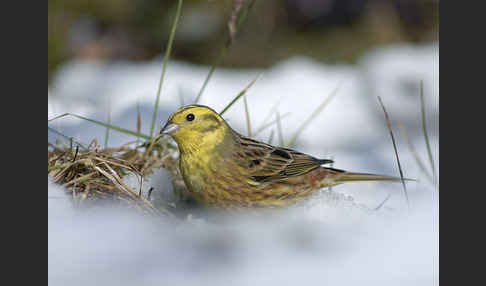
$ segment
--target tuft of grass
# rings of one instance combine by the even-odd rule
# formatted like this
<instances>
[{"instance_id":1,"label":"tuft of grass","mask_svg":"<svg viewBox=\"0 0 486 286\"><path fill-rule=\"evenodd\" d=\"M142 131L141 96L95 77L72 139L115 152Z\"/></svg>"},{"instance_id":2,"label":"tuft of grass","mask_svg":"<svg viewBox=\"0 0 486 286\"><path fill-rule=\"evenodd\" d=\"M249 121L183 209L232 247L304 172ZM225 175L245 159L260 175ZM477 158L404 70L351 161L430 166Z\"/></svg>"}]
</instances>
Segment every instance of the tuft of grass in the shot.
<instances>
[{"instance_id":1,"label":"tuft of grass","mask_svg":"<svg viewBox=\"0 0 486 286\"><path fill-rule=\"evenodd\" d=\"M91 147L83 150L69 148L48 150L48 174L52 177L54 182L62 185L67 193L71 193L73 199L78 207L81 203L96 202L106 199L137 209L146 214L172 216L169 212L162 208L155 208L147 199L142 196L142 180L145 175L152 173L154 168L159 168L172 158L162 155L168 152L167 146L163 147L156 153L147 154L133 149L125 145L117 148L100 148L96 142L92 142ZM133 174L138 178L140 187L138 191L124 183L122 178L129 174Z\"/></svg>"}]
</instances>

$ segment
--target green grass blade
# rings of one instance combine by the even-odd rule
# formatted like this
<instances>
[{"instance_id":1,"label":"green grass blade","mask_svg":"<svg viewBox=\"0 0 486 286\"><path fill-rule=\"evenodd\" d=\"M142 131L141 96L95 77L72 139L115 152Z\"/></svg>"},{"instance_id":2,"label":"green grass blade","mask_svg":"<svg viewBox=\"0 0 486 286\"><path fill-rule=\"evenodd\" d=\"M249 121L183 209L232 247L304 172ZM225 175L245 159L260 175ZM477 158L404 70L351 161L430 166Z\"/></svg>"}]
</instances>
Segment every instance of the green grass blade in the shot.
<instances>
[{"instance_id":1,"label":"green grass blade","mask_svg":"<svg viewBox=\"0 0 486 286\"><path fill-rule=\"evenodd\" d=\"M215 65L212 65L208 74L195 100L195 104L197 104L199 101L207 85L215 70L217 64L218 66L224 58L225 57L227 48L226 46L227 45L223 46L220 52L220 54L217 60Z\"/></svg>"},{"instance_id":2,"label":"green grass blade","mask_svg":"<svg viewBox=\"0 0 486 286\"><path fill-rule=\"evenodd\" d=\"M263 74L260 74L242 91L218 114L221 116L233 105L236 101L244 95L247 91L262 75Z\"/></svg>"},{"instance_id":3,"label":"green grass blade","mask_svg":"<svg viewBox=\"0 0 486 286\"><path fill-rule=\"evenodd\" d=\"M180 85L178 89L178 94L180 107L181 107L185 106L184 99L184 95L182 89L182 88Z\"/></svg>"},{"instance_id":4,"label":"green grass blade","mask_svg":"<svg viewBox=\"0 0 486 286\"><path fill-rule=\"evenodd\" d=\"M268 142L267 140L268 144L270 144L271 145L273 140L274 134L274 130L272 129L269 137Z\"/></svg>"},{"instance_id":5,"label":"green grass blade","mask_svg":"<svg viewBox=\"0 0 486 286\"><path fill-rule=\"evenodd\" d=\"M316 109L303 123L297 130L296 132L285 146L288 147L288 146L292 146L303 131L318 115L329 103L337 94L337 92L339 89L340 85L338 85L331 93Z\"/></svg>"},{"instance_id":6,"label":"green grass blade","mask_svg":"<svg viewBox=\"0 0 486 286\"><path fill-rule=\"evenodd\" d=\"M237 23L235 28L233 37L230 35L232 34L228 28L228 35L226 39L225 43L221 49L220 54L215 64L211 66L210 70L197 96L195 100L195 104L198 103L206 87L215 70L216 66L220 64L223 60L226 54L227 50L233 42L234 35L238 33L241 25L246 21L249 11L255 2L254 0L250 2L250 4L242 8L242 10L239 14Z\"/></svg>"},{"instance_id":7,"label":"green grass blade","mask_svg":"<svg viewBox=\"0 0 486 286\"><path fill-rule=\"evenodd\" d=\"M421 80L420 83L420 92L421 106L422 124L425 141L427 149L427 152L429 160L431 167L433 177L433 181L434 185L437 185L437 177L436 173L434 160L432 154L431 148L427 131L426 125L425 112L425 108L423 90L423 80Z\"/></svg>"},{"instance_id":8,"label":"green grass blade","mask_svg":"<svg viewBox=\"0 0 486 286\"><path fill-rule=\"evenodd\" d=\"M274 124L278 122L277 121L276 119L262 126L255 132L254 136L258 135L258 134ZM292 114L289 112L286 113L280 116L280 120L284 120L282 119Z\"/></svg>"},{"instance_id":9,"label":"green grass blade","mask_svg":"<svg viewBox=\"0 0 486 286\"><path fill-rule=\"evenodd\" d=\"M276 116L277 116L276 122L277 120L277 130L279 141L279 146L283 146L284 144L283 134L281 126L281 121L280 114L277 110Z\"/></svg>"},{"instance_id":10,"label":"green grass blade","mask_svg":"<svg viewBox=\"0 0 486 286\"><path fill-rule=\"evenodd\" d=\"M416 162L420 169L425 175L430 182L434 183L432 176L429 173L418 153L415 148L407 134L406 131L405 127L400 123L398 123L398 127L399 127L404 138L405 138L408 145L409 149L413 156Z\"/></svg>"},{"instance_id":11,"label":"green grass blade","mask_svg":"<svg viewBox=\"0 0 486 286\"><path fill-rule=\"evenodd\" d=\"M73 137L69 137L56 130L55 129L48 126L48 130L49 130L56 134L61 136L66 139L71 141L71 140L82 148L86 150L87 148L82 144L74 140Z\"/></svg>"},{"instance_id":12,"label":"green grass blade","mask_svg":"<svg viewBox=\"0 0 486 286\"><path fill-rule=\"evenodd\" d=\"M107 114L107 124L110 125L111 123L111 101L109 96L108 98L108 102L107 109L108 107ZM104 148L107 148L108 144L109 136L109 132L110 128L107 127L106 129L105 136Z\"/></svg>"},{"instance_id":13,"label":"green grass blade","mask_svg":"<svg viewBox=\"0 0 486 286\"><path fill-rule=\"evenodd\" d=\"M137 102L137 117L136 128L137 134L140 134L141 132L141 118L140 105L138 101ZM138 146L139 142L139 138L137 136L137 140L136 143Z\"/></svg>"},{"instance_id":14,"label":"green grass blade","mask_svg":"<svg viewBox=\"0 0 486 286\"><path fill-rule=\"evenodd\" d=\"M262 128L273 115L276 111L278 107L281 102L280 98L279 100L274 103L274 104L269 110L261 124L259 128L257 129L260 130ZM283 116L282 117L283 119Z\"/></svg>"},{"instance_id":15,"label":"green grass blade","mask_svg":"<svg viewBox=\"0 0 486 286\"><path fill-rule=\"evenodd\" d=\"M48 120L48 122L67 116L71 116L84 120L103 126L119 132L127 134L146 139L146 140L150 140L152 139L150 136L139 133L126 129L109 124L107 124L103 122L92 119L87 118L82 116L70 113L67 113L60 115Z\"/></svg>"},{"instance_id":16,"label":"green grass blade","mask_svg":"<svg viewBox=\"0 0 486 286\"><path fill-rule=\"evenodd\" d=\"M251 137L252 135L251 128L250 117L248 107L246 96L243 97L244 100L245 114L247 125L247 129L248 137Z\"/></svg>"},{"instance_id":17,"label":"green grass blade","mask_svg":"<svg viewBox=\"0 0 486 286\"><path fill-rule=\"evenodd\" d=\"M150 131L150 137L152 137L158 110L158 106L160 97L160 93L162 88L163 80L165 75L166 69L170 54L175 33L178 21L180 17L181 9L183 0L178 0L178 4L175 17L172 26L167 46L164 61L163 59L163 64L162 71L157 92L156 100L154 106L154 112L152 118L151 126Z\"/></svg>"}]
</instances>

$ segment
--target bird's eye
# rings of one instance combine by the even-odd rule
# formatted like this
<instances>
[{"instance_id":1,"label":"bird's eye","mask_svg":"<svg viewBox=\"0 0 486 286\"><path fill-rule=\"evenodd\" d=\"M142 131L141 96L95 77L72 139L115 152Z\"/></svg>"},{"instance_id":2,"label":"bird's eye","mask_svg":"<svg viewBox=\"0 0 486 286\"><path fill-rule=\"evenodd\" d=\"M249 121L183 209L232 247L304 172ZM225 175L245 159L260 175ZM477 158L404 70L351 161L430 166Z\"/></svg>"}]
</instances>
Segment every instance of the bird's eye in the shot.
<instances>
[{"instance_id":1,"label":"bird's eye","mask_svg":"<svg viewBox=\"0 0 486 286\"><path fill-rule=\"evenodd\" d=\"M186 120L189 121L193 121L195 118L194 114L190 113L192 114L188 114L186 117Z\"/></svg>"}]
</instances>

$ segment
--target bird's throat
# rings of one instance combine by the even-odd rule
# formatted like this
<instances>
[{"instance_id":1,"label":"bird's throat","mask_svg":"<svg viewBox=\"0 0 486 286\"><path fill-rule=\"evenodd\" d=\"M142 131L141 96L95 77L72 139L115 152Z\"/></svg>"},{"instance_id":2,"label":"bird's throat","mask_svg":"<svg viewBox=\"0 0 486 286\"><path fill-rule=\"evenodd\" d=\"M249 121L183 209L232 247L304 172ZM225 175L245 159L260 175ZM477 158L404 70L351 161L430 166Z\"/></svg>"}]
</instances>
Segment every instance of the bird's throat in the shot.
<instances>
[{"instance_id":1,"label":"bird's throat","mask_svg":"<svg viewBox=\"0 0 486 286\"><path fill-rule=\"evenodd\" d=\"M234 144L235 140L231 129L223 130L220 129L216 130L210 131L203 134L198 134L197 140L176 140L177 142L182 156L203 157L217 154L221 155L230 148Z\"/></svg>"}]
</instances>

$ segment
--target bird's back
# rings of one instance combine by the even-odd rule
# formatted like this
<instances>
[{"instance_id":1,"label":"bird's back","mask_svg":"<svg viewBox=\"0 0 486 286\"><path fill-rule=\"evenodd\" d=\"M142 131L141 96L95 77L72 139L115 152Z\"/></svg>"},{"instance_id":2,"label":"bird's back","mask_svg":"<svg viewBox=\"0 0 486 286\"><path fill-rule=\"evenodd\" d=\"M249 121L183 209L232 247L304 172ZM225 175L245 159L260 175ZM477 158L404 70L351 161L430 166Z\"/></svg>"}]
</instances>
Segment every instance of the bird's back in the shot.
<instances>
[{"instance_id":1,"label":"bird's back","mask_svg":"<svg viewBox=\"0 0 486 286\"><path fill-rule=\"evenodd\" d=\"M226 208L243 207L261 207L284 206L298 202L308 197L326 184L331 184L332 176L342 171L324 168L320 165L332 162L331 160L322 160L290 149L275 147L265 143L241 136L235 132L231 146L226 146L221 150L215 150L221 154L206 157L211 158L211 162L201 162L200 166L193 164L185 164L183 157L181 163L181 169L188 188L197 200L205 204ZM199 161L194 158L190 158L192 162Z\"/></svg>"}]
</instances>

